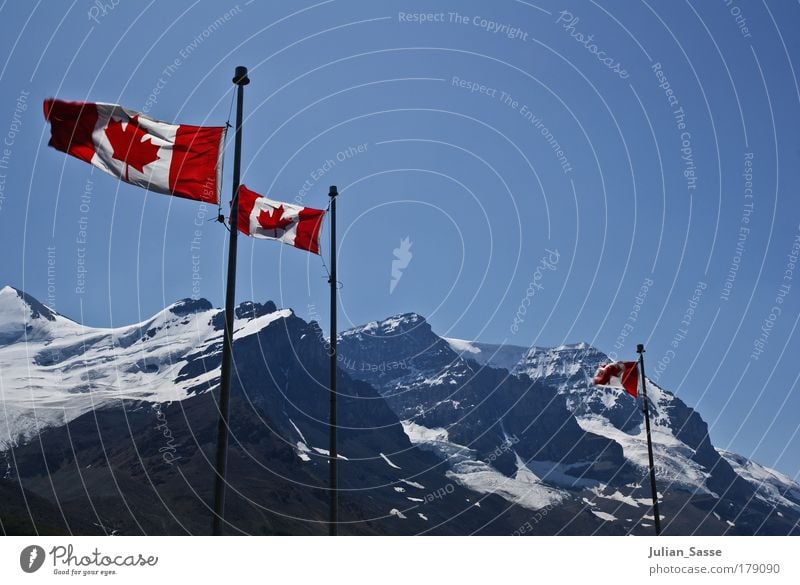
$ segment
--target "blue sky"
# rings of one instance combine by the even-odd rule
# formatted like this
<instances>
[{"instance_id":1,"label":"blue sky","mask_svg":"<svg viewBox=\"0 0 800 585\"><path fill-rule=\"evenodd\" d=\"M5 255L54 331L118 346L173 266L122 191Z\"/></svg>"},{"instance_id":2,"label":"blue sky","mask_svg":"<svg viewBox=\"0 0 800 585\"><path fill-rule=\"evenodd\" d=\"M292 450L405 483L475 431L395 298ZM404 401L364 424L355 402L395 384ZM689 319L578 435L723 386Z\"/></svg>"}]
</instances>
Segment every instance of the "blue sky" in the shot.
<instances>
[{"instance_id":1,"label":"blue sky","mask_svg":"<svg viewBox=\"0 0 800 585\"><path fill-rule=\"evenodd\" d=\"M440 335L523 345L585 341L632 360L636 342L646 343L649 374L700 411L709 424L714 442L797 477L800 469L798 334L800 274L789 257L800 233L798 116L800 93L793 65L799 63L796 3L558 2L350 2L323 2L144 2L2 3L0 23L0 127L5 143L0 166L0 242L6 252L0 280L29 292L74 319L96 326L121 325L143 319L179 298L200 295L218 306L223 302L226 231L213 221L217 209L139 190L45 146L49 131L40 112L43 97L112 102L173 122L218 125L228 119L234 66L248 65L252 82L246 89L242 181L272 198L324 208L329 184L339 185L341 328L409 310L424 314ZM327 284L319 258L275 243L241 238L237 298L274 301L327 323ZM412 257L390 294L393 251L407 236ZM226 156L224 200L229 198L232 147ZM81 266L86 289L77 292ZM55 274L48 289L48 262Z\"/></svg>"}]
</instances>

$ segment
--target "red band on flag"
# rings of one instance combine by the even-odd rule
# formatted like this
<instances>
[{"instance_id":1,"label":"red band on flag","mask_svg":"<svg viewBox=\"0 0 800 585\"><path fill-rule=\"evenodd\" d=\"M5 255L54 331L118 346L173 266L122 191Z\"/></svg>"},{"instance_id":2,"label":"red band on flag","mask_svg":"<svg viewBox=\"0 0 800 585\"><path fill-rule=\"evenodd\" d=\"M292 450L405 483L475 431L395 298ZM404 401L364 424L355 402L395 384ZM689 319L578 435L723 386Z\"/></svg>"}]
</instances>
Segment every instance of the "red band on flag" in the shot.
<instances>
[{"instance_id":1,"label":"red band on flag","mask_svg":"<svg viewBox=\"0 0 800 585\"><path fill-rule=\"evenodd\" d=\"M92 134L98 121L98 113L96 105L92 103L74 102L68 102L51 99L44 100L44 118L51 123L51 138L49 142L49 146L78 158L90 164L95 153L95 147Z\"/></svg>"},{"instance_id":2,"label":"red band on flag","mask_svg":"<svg viewBox=\"0 0 800 585\"><path fill-rule=\"evenodd\" d=\"M218 127L204 127L180 125L176 134L169 174L169 187L174 195L217 204L220 185L218 173L210 173L208 169L221 169L218 159L222 150L221 145L224 128Z\"/></svg>"},{"instance_id":3,"label":"red band on flag","mask_svg":"<svg viewBox=\"0 0 800 585\"><path fill-rule=\"evenodd\" d=\"M300 220L297 226L297 231L294 244L296 247L307 250L316 254L320 254L319 245L319 236L325 212L321 210L310 208L304 208L299 213Z\"/></svg>"},{"instance_id":4,"label":"red band on flag","mask_svg":"<svg viewBox=\"0 0 800 585\"><path fill-rule=\"evenodd\" d=\"M237 227L239 231L247 235L250 235L250 219L255 200L260 196L243 185L240 185L238 192L238 222Z\"/></svg>"}]
</instances>

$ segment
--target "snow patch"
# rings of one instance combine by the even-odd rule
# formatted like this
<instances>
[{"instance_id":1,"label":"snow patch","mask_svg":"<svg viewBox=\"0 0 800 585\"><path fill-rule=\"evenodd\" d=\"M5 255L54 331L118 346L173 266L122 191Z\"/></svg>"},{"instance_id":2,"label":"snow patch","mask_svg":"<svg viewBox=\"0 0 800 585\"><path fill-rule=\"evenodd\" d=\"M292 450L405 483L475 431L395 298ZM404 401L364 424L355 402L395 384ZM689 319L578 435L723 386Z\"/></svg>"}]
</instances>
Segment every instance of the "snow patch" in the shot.
<instances>
[{"instance_id":1,"label":"snow patch","mask_svg":"<svg viewBox=\"0 0 800 585\"><path fill-rule=\"evenodd\" d=\"M596 497L613 500L626 504L633 507L638 507L639 505L650 506L651 500L644 498L634 498L631 496L622 494L621 492L617 490L612 494L603 493L601 488L595 487L597 488L591 488L592 493L594 493Z\"/></svg>"},{"instance_id":2,"label":"snow patch","mask_svg":"<svg viewBox=\"0 0 800 585\"><path fill-rule=\"evenodd\" d=\"M448 431L443 428L428 428L410 421L401 421L404 431L413 444L421 443L440 442L448 442L449 438Z\"/></svg>"},{"instance_id":3,"label":"snow patch","mask_svg":"<svg viewBox=\"0 0 800 585\"><path fill-rule=\"evenodd\" d=\"M318 453L327 457L330 457L330 451L326 449L316 447L312 447L313 450ZM340 453L337 453L337 459L348 460L350 460L349 459Z\"/></svg>"},{"instance_id":4,"label":"snow patch","mask_svg":"<svg viewBox=\"0 0 800 585\"><path fill-rule=\"evenodd\" d=\"M687 488L698 493L702 493L717 496L704 485L710 474L699 464L692 460L694 451L684 443L676 438L668 426L657 423L651 426L655 468L657 477L668 483ZM648 458L646 433L644 428L640 428L638 433L630 434L617 428L606 417L590 414L576 416L578 424L584 430L610 439L616 442L622 447L624 456L642 470L648 469Z\"/></svg>"},{"instance_id":5,"label":"snow patch","mask_svg":"<svg viewBox=\"0 0 800 585\"><path fill-rule=\"evenodd\" d=\"M789 477L777 471L764 466L754 461L737 454L718 449L718 453L731 465L736 473L753 485L756 489L757 497L773 505L778 504L800 511L800 484Z\"/></svg>"},{"instance_id":6,"label":"snow patch","mask_svg":"<svg viewBox=\"0 0 800 585\"><path fill-rule=\"evenodd\" d=\"M412 443L427 447L446 459L450 466L445 476L473 491L484 494L495 494L511 502L533 510L538 510L547 506L557 504L566 497L566 492L544 485L517 457L518 467L515 477L507 477L486 463L475 458L472 450L467 447L448 441L446 429L430 429L409 421L403 421L403 427Z\"/></svg>"},{"instance_id":7,"label":"snow patch","mask_svg":"<svg viewBox=\"0 0 800 585\"><path fill-rule=\"evenodd\" d=\"M592 513L596 516L604 520L605 521L614 521L618 519L613 515L612 514L601 511L595 510L591 510Z\"/></svg>"},{"instance_id":8,"label":"snow patch","mask_svg":"<svg viewBox=\"0 0 800 585\"><path fill-rule=\"evenodd\" d=\"M395 469L402 469L402 468L393 463L385 454L381 452L379 454L387 464L391 467Z\"/></svg>"},{"instance_id":9,"label":"snow patch","mask_svg":"<svg viewBox=\"0 0 800 585\"><path fill-rule=\"evenodd\" d=\"M292 309L283 309L246 321L243 325L238 328L234 327L234 340L243 338L257 333L268 326L275 321L282 318L286 318L292 315Z\"/></svg>"},{"instance_id":10,"label":"snow patch","mask_svg":"<svg viewBox=\"0 0 800 585\"><path fill-rule=\"evenodd\" d=\"M481 349L477 347L470 341L452 338L443 338L453 350L457 353L467 353L476 354L481 353Z\"/></svg>"},{"instance_id":11,"label":"snow patch","mask_svg":"<svg viewBox=\"0 0 800 585\"><path fill-rule=\"evenodd\" d=\"M302 433L297 426L290 417L289 421L292 426L295 430L299 436L303 443L307 443L307 441Z\"/></svg>"}]
</instances>

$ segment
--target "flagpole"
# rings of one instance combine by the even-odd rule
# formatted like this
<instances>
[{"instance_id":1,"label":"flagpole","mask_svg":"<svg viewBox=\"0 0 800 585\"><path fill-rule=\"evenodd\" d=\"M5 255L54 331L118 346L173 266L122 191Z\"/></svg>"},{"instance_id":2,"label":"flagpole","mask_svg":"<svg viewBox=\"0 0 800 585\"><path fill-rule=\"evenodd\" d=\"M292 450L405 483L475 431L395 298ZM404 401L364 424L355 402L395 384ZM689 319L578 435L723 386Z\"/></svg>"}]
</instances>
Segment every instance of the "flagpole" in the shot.
<instances>
[{"instance_id":1,"label":"flagpole","mask_svg":"<svg viewBox=\"0 0 800 585\"><path fill-rule=\"evenodd\" d=\"M648 402L643 355L645 351L643 344L637 344L637 353L639 353L639 364L642 383L643 406L645 420L649 462L649 470L651 486L651 491L653 504L655 532L657 536L661 534L661 528L659 511L658 506L658 497L654 467L654 460L651 435L650 424L649 406Z\"/></svg>"},{"instance_id":2,"label":"flagpole","mask_svg":"<svg viewBox=\"0 0 800 585\"><path fill-rule=\"evenodd\" d=\"M330 186L329 190L330 204L330 273L329 277L330 291L330 368L329 372L330 398L329 431L329 495L330 499L329 510L329 536L336 536L338 532L338 489L337 466L338 457L337 444L337 402L336 383L337 361L337 289L338 285L336 263L336 199L338 191L336 186Z\"/></svg>"},{"instance_id":3,"label":"flagpole","mask_svg":"<svg viewBox=\"0 0 800 585\"><path fill-rule=\"evenodd\" d=\"M227 452L229 433L229 408L232 373L232 353L234 318L238 228L238 193L240 181L243 104L243 87L249 83L247 67L237 66L232 82L237 86L237 103L232 193L229 218L230 232L228 256L225 314L220 385L218 434L217 441L215 473L213 535L218 536L223 534L224 509L225 501Z\"/></svg>"}]
</instances>

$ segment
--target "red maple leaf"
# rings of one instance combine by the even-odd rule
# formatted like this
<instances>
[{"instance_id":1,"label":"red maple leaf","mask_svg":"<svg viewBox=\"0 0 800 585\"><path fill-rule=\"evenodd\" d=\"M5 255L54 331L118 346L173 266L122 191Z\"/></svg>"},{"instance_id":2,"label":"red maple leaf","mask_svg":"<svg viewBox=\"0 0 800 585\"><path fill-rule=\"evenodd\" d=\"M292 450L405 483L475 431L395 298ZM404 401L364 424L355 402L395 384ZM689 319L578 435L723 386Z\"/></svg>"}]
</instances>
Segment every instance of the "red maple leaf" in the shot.
<instances>
[{"instance_id":1,"label":"red maple leaf","mask_svg":"<svg viewBox=\"0 0 800 585\"><path fill-rule=\"evenodd\" d=\"M145 166L159 159L158 154L159 146L152 143L151 139L143 140L148 134L138 126L138 115L128 120L126 128L122 129L123 121L111 120L105 130L106 135L113 148L112 157L125 163L125 180L128 181L128 170L130 166L143 173Z\"/></svg>"},{"instance_id":2,"label":"red maple leaf","mask_svg":"<svg viewBox=\"0 0 800 585\"><path fill-rule=\"evenodd\" d=\"M283 204L270 212L262 209L257 218L259 223L263 229L285 230L290 225L294 223L292 219L283 217L284 211Z\"/></svg>"}]
</instances>

